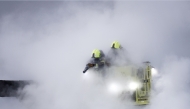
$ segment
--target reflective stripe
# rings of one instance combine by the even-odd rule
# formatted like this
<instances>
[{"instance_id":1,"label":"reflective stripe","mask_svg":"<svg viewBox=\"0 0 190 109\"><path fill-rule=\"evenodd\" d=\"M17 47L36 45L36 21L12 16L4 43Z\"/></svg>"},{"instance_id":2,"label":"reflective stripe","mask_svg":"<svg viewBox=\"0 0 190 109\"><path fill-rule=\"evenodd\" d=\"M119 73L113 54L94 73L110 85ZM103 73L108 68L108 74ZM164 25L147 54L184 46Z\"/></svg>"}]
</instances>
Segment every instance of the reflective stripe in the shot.
<instances>
[{"instance_id":1,"label":"reflective stripe","mask_svg":"<svg viewBox=\"0 0 190 109\"><path fill-rule=\"evenodd\" d=\"M103 62L105 65L105 61L104 60L100 61Z\"/></svg>"}]
</instances>

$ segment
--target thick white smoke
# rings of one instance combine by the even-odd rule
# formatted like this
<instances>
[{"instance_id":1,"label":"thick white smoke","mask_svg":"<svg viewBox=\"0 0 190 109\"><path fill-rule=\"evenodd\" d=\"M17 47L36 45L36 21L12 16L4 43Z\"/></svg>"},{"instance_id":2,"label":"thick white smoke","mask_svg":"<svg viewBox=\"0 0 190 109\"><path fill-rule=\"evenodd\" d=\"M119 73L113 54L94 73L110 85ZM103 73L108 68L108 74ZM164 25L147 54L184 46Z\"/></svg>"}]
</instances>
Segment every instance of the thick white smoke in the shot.
<instances>
[{"instance_id":1,"label":"thick white smoke","mask_svg":"<svg viewBox=\"0 0 190 109\"><path fill-rule=\"evenodd\" d=\"M156 83L153 91L152 102L153 103L149 106L152 108L158 109L161 108L167 108L172 109L170 108L177 109L184 108L188 108L189 105L188 104L190 100L189 97L190 96L189 91L189 84L190 82L189 77L190 67L189 69L190 61L190 60L186 58L179 58L175 56L170 56L172 57L168 57L160 70L160 77L156 79L155 78Z\"/></svg>"},{"instance_id":2,"label":"thick white smoke","mask_svg":"<svg viewBox=\"0 0 190 109\"><path fill-rule=\"evenodd\" d=\"M183 45L182 41L188 40L188 32L185 28L190 28L184 24L190 23L188 12L189 7L188 3L182 2L177 3L175 2L62 2L58 3L50 2L45 5L38 5L41 3L24 2L14 11L3 15L0 20L0 69L1 79L27 79L36 81L38 83L25 88L27 95L22 101L18 101L13 98L1 98L0 108L10 109L10 103L16 107L26 109L58 109L62 108L97 109L103 109L107 108L111 109L139 108L134 106L129 106L124 102L122 102L109 96L104 89L104 83L102 79L96 78L99 80L87 83L84 79L82 72L87 62L91 55L91 51L96 48L101 49L107 53L113 40L118 40L127 51L130 59L135 62L150 61L159 69L159 77L154 80L155 85L153 91L152 104L143 108L165 108L174 109L188 108L189 96L189 58L180 58L189 54L185 49L187 45ZM179 58L170 58L171 54L179 55ZM38 11L32 7L37 6ZM182 45L175 45L179 43Z\"/></svg>"}]
</instances>

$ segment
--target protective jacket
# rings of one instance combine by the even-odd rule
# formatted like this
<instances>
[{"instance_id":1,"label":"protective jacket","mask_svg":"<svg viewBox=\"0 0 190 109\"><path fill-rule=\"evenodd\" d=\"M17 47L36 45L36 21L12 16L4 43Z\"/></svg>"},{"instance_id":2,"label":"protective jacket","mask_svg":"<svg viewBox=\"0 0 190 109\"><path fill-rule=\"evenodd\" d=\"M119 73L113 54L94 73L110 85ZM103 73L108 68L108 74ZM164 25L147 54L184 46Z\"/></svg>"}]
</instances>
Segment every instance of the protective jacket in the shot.
<instances>
[{"instance_id":1,"label":"protective jacket","mask_svg":"<svg viewBox=\"0 0 190 109\"><path fill-rule=\"evenodd\" d=\"M117 49L111 48L108 53L106 58L107 62L111 65L115 65L113 66L117 65L115 66L120 65L121 65L125 64L129 62L129 58L128 60L126 52L124 49L125 48L121 48Z\"/></svg>"}]
</instances>

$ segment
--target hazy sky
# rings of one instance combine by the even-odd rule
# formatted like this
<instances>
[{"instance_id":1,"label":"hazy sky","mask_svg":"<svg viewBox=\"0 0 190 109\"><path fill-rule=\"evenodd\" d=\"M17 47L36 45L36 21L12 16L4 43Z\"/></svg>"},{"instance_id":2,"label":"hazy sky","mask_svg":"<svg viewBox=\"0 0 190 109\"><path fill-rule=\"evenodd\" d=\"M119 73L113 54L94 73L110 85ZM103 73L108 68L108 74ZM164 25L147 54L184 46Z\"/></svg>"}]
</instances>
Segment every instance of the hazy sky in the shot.
<instances>
[{"instance_id":1,"label":"hazy sky","mask_svg":"<svg viewBox=\"0 0 190 109\"><path fill-rule=\"evenodd\" d=\"M21 109L58 109L62 108L73 109L119 109L117 108L126 109L126 104L110 97L103 91L103 87L100 82L88 84L83 78L82 70L84 69L86 63L89 59L91 55L91 51L96 48L103 50L106 54L110 48L111 42L117 39L127 51L130 59L135 62L141 62L149 60L159 71L159 78L154 80L154 92L151 105L144 107L146 109L185 109L189 108L190 97L189 94L190 53L189 49L190 45L190 2L186 1L156 1L152 2L148 1L139 2L135 1L122 1L100 2L0 2L0 79L29 79L37 81L40 85L27 87L25 90L29 95L24 101L18 101L13 98L8 99L0 98L0 107L6 109L11 109L13 105ZM131 107L130 108L135 109L138 107ZM6 102L10 102L11 105Z\"/></svg>"}]
</instances>

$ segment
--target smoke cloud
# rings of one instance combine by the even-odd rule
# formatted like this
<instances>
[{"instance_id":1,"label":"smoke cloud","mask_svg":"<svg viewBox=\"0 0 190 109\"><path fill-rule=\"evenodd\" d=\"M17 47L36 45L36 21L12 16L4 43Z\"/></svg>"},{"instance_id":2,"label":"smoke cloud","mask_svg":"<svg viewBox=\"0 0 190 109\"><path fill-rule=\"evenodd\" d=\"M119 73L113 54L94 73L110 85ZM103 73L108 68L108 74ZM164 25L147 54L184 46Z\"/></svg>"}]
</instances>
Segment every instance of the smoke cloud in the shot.
<instances>
[{"instance_id":1,"label":"smoke cloud","mask_svg":"<svg viewBox=\"0 0 190 109\"><path fill-rule=\"evenodd\" d=\"M0 21L0 79L10 79L16 80L20 79L29 80L34 80L37 84L26 87L24 90L27 93L26 98L20 101L14 98L0 98L0 108L8 109L13 106L22 109L58 109L62 108L97 109L115 109L119 108L123 109L128 108L136 109L142 107L131 106L112 97L105 91L104 83L102 79L97 77L88 82L82 73L86 63L91 56L91 51L96 48L103 50L105 54L109 51L112 41L118 40L127 51L129 57L133 62L137 63L149 60L154 67L158 68L159 74L154 80L154 85L151 104L141 108L153 109L162 108L175 109L188 108L189 98L189 70L190 62L189 58L190 52L188 51L189 43L189 31L190 27L189 2L162 2L158 1L154 2L147 1L143 2L120 1L104 2L96 2L91 2L1 2Z\"/></svg>"}]
</instances>

